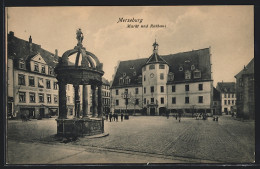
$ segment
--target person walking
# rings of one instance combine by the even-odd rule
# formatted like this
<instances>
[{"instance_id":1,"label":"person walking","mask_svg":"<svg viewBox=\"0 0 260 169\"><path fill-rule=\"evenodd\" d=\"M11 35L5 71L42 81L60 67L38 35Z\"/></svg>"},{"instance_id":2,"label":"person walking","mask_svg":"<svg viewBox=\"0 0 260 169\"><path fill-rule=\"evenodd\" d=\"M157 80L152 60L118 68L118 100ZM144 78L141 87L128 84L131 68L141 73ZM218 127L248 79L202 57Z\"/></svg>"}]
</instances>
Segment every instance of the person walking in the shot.
<instances>
[{"instance_id":1,"label":"person walking","mask_svg":"<svg viewBox=\"0 0 260 169\"><path fill-rule=\"evenodd\" d=\"M110 111L109 115L109 119L111 123L112 117L112 113Z\"/></svg>"},{"instance_id":2,"label":"person walking","mask_svg":"<svg viewBox=\"0 0 260 169\"><path fill-rule=\"evenodd\" d=\"M178 117L177 114L177 112L175 116L176 117L176 121Z\"/></svg>"},{"instance_id":3,"label":"person walking","mask_svg":"<svg viewBox=\"0 0 260 169\"><path fill-rule=\"evenodd\" d=\"M118 114L116 113L115 117L116 115L116 120L118 123Z\"/></svg>"},{"instance_id":4,"label":"person walking","mask_svg":"<svg viewBox=\"0 0 260 169\"><path fill-rule=\"evenodd\" d=\"M179 112L178 114L179 118L179 123L181 120L181 113Z\"/></svg>"},{"instance_id":5,"label":"person walking","mask_svg":"<svg viewBox=\"0 0 260 169\"><path fill-rule=\"evenodd\" d=\"M123 120L123 113L121 113L121 123Z\"/></svg>"}]
</instances>

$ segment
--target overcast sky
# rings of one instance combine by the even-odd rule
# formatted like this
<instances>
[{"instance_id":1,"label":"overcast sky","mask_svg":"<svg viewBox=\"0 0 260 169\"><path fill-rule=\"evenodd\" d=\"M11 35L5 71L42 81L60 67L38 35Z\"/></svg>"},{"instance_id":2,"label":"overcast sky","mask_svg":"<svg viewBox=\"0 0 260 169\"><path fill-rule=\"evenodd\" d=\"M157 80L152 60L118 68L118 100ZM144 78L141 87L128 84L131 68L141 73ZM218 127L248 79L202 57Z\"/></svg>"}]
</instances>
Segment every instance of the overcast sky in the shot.
<instances>
[{"instance_id":1,"label":"overcast sky","mask_svg":"<svg viewBox=\"0 0 260 169\"><path fill-rule=\"evenodd\" d=\"M15 36L22 39L27 40L31 34L33 43L37 43L43 48L54 53L55 49L58 49L60 57L66 50L74 48L77 44L76 35L76 29L81 28L84 35L83 45L89 51L95 54L104 65L105 78L112 81L112 76L115 72L114 67L121 61L139 58L148 58L152 53L152 45L156 37L159 47L159 55L165 55L211 47L212 61L212 68L214 84L223 80L225 82L235 81L234 77L254 56L254 15L253 6L171 6L165 7L162 6L158 7L14 7L8 8L7 31L14 31ZM125 19L144 19L140 25L155 24L166 25L166 28L127 28L127 23L117 23L122 16Z\"/></svg>"}]
</instances>

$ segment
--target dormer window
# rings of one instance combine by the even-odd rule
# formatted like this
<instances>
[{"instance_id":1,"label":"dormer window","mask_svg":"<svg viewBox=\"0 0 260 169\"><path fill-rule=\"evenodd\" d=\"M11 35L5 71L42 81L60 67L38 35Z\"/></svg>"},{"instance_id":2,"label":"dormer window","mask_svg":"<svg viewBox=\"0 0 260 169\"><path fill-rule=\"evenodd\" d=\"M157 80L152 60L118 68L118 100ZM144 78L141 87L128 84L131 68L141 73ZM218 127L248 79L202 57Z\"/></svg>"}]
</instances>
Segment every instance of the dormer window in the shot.
<instances>
[{"instance_id":1,"label":"dormer window","mask_svg":"<svg viewBox=\"0 0 260 169\"><path fill-rule=\"evenodd\" d=\"M123 77L127 76L126 75L125 71L123 74Z\"/></svg>"},{"instance_id":2,"label":"dormer window","mask_svg":"<svg viewBox=\"0 0 260 169\"><path fill-rule=\"evenodd\" d=\"M159 65L159 69L165 69L165 65L161 64Z\"/></svg>"},{"instance_id":3,"label":"dormer window","mask_svg":"<svg viewBox=\"0 0 260 169\"><path fill-rule=\"evenodd\" d=\"M39 72L39 67L38 63L35 63L34 66L34 70L35 72Z\"/></svg>"},{"instance_id":4,"label":"dormer window","mask_svg":"<svg viewBox=\"0 0 260 169\"><path fill-rule=\"evenodd\" d=\"M124 83L126 84L130 84L131 79L128 77L126 78Z\"/></svg>"},{"instance_id":5,"label":"dormer window","mask_svg":"<svg viewBox=\"0 0 260 169\"><path fill-rule=\"evenodd\" d=\"M181 65L179 68L179 71L183 71L183 67Z\"/></svg>"},{"instance_id":6,"label":"dormer window","mask_svg":"<svg viewBox=\"0 0 260 169\"><path fill-rule=\"evenodd\" d=\"M136 71L134 71L133 74L133 76L136 76Z\"/></svg>"},{"instance_id":7,"label":"dormer window","mask_svg":"<svg viewBox=\"0 0 260 169\"><path fill-rule=\"evenodd\" d=\"M19 68L21 69L25 69L25 64L24 60L20 59L22 60L19 60Z\"/></svg>"},{"instance_id":8,"label":"dormer window","mask_svg":"<svg viewBox=\"0 0 260 169\"><path fill-rule=\"evenodd\" d=\"M130 69L134 69L134 66L131 66Z\"/></svg>"},{"instance_id":9,"label":"dormer window","mask_svg":"<svg viewBox=\"0 0 260 169\"><path fill-rule=\"evenodd\" d=\"M185 70L185 79L191 79L191 72L187 70L186 72Z\"/></svg>"},{"instance_id":10,"label":"dormer window","mask_svg":"<svg viewBox=\"0 0 260 169\"><path fill-rule=\"evenodd\" d=\"M193 65L191 65L191 70L195 70L195 66Z\"/></svg>"},{"instance_id":11,"label":"dormer window","mask_svg":"<svg viewBox=\"0 0 260 169\"><path fill-rule=\"evenodd\" d=\"M123 83L123 79L121 77L119 80L119 85L122 85Z\"/></svg>"},{"instance_id":12,"label":"dormer window","mask_svg":"<svg viewBox=\"0 0 260 169\"><path fill-rule=\"evenodd\" d=\"M45 73L45 66L42 66L41 73Z\"/></svg>"},{"instance_id":13,"label":"dormer window","mask_svg":"<svg viewBox=\"0 0 260 169\"><path fill-rule=\"evenodd\" d=\"M168 77L168 81L173 81L174 79L174 74L171 72L169 72Z\"/></svg>"},{"instance_id":14,"label":"dormer window","mask_svg":"<svg viewBox=\"0 0 260 169\"><path fill-rule=\"evenodd\" d=\"M155 69L155 65L153 64L148 66L150 67L149 68L150 70Z\"/></svg>"},{"instance_id":15,"label":"dormer window","mask_svg":"<svg viewBox=\"0 0 260 169\"><path fill-rule=\"evenodd\" d=\"M194 78L201 78L201 71L197 70L195 70L194 73Z\"/></svg>"}]
</instances>

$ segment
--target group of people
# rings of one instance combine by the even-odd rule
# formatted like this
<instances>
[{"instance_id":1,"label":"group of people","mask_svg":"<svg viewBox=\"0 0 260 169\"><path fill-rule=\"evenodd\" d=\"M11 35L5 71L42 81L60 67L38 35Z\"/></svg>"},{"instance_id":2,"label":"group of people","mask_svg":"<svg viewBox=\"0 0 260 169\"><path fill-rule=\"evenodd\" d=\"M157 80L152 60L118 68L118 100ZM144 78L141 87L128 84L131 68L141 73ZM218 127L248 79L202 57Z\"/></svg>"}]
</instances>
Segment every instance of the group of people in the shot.
<instances>
[{"instance_id":1,"label":"group of people","mask_svg":"<svg viewBox=\"0 0 260 169\"><path fill-rule=\"evenodd\" d=\"M116 113L112 114L110 111L110 113L105 115L106 116L106 120L108 120L108 117L110 122L113 121L117 121L118 123L118 117L119 115ZM124 117L123 113L121 113L120 117L121 115L121 123L123 121L123 117Z\"/></svg>"}]
</instances>

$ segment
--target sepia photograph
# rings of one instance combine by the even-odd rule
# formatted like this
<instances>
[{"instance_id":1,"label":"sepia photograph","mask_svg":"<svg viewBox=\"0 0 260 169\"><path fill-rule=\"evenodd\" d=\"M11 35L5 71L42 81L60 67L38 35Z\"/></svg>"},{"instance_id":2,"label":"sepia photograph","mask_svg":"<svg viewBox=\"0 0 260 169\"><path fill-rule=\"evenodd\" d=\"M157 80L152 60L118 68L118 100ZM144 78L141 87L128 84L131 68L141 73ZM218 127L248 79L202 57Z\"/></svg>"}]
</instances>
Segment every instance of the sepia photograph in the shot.
<instances>
[{"instance_id":1,"label":"sepia photograph","mask_svg":"<svg viewBox=\"0 0 260 169\"><path fill-rule=\"evenodd\" d=\"M254 5L194 5L192 6L41 6L5 7L6 89L5 150L5 165L64 165L146 164L255 164L255 107L254 52Z\"/></svg>"}]
</instances>

